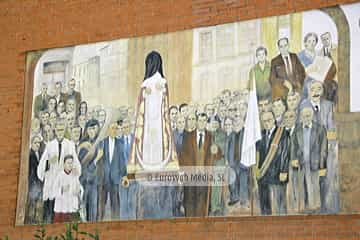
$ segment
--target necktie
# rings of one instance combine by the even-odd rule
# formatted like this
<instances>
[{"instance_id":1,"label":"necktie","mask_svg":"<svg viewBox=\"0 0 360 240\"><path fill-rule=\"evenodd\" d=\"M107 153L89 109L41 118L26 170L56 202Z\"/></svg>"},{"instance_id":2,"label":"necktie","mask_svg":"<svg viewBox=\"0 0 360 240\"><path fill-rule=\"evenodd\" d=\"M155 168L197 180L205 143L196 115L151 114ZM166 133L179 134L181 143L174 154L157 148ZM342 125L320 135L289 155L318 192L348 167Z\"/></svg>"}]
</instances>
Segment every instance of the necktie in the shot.
<instances>
[{"instance_id":1,"label":"necktie","mask_svg":"<svg viewBox=\"0 0 360 240\"><path fill-rule=\"evenodd\" d=\"M289 56L287 56L285 57L286 63L286 69L288 76L292 75L291 70L289 58Z\"/></svg>"},{"instance_id":2,"label":"necktie","mask_svg":"<svg viewBox=\"0 0 360 240\"><path fill-rule=\"evenodd\" d=\"M45 95L42 95L42 107L41 105L42 110L45 110L47 106L46 105L46 100Z\"/></svg>"},{"instance_id":3,"label":"necktie","mask_svg":"<svg viewBox=\"0 0 360 240\"><path fill-rule=\"evenodd\" d=\"M198 143L199 147L198 145L199 149L202 147L203 141L203 133L200 133L199 140L199 145Z\"/></svg>"},{"instance_id":4,"label":"necktie","mask_svg":"<svg viewBox=\"0 0 360 240\"><path fill-rule=\"evenodd\" d=\"M266 136L267 136L266 139L266 148L268 148L270 143L271 132L269 131L267 131Z\"/></svg>"},{"instance_id":5,"label":"necktie","mask_svg":"<svg viewBox=\"0 0 360 240\"><path fill-rule=\"evenodd\" d=\"M58 164L60 162L60 158L62 149L62 143L63 142L59 141L58 148L59 152L58 153Z\"/></svg>"},{"instance_id":6,"label":"necktie","mask_svg":"<svg viewBox=\"0 0 360 240\"><path fill-rule=\"evenodd\" d=\"M235 160L240 160L240 153L239 149L240 151L239 145L240 147L240 134L236 134L235 137L235 152L234 154Z\"/></svg>"},{"instance_id":7,"label":"necktie","mask_svg":"<svg viewBox=\"0 0 360 240\"><path fill-rule=\"evenodd\" d=\"M315 105L315 111L318 112L319 110L319 109L318 105Z\"/></svg>"}]
</instances>

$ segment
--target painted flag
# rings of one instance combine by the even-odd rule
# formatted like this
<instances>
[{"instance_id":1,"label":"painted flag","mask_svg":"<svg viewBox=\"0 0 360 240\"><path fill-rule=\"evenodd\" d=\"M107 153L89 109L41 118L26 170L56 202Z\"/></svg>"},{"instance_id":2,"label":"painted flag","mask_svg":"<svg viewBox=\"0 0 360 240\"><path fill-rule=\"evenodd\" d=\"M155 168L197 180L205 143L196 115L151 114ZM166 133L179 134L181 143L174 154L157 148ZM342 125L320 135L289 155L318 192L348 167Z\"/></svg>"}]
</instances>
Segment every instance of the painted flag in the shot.
<instances>
[{"instance_id":1,"label":"painted flag","mask_svg":"<svg viewBox=\"0 0 360 240\"><path fill-rule=\"evenodd\" d=\"M255 79L253 79L253 86L249 94L248 105L245 123L244 132L243 144L242 148L241 163L247 167L249 167L256 164L256 142L261 139L261 130L259 118L259 114L256 94L256 90Z\"/></svg>"}]
</instances>

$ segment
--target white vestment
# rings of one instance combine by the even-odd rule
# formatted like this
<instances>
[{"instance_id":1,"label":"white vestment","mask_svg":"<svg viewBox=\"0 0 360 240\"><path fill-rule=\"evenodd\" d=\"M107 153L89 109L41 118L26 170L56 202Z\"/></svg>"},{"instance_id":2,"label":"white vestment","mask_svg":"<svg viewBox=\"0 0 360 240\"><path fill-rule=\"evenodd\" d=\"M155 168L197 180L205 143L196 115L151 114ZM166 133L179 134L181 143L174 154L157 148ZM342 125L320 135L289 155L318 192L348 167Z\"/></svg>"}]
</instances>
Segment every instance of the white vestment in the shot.
<instances>
[{"instance_id":1,"label":"white vestment","mask_svg":"<svg viewBox=\"0 0 360 240\"><path fill-rule=\"evenodd\" d=\"M143 88L147 88L151 89L151 93L146 93L146 91L143 91L143 97L145 101L144 122L143 145L142 159L142 163L146 168L151 169L156 169L162 166L163 159L163 130L162 107L164 95L166 90L165 85L166 81L158 72L146 80L144 80L141 86ZM160 90L158 86L162 86Z\"/></svg>"}]
</instances>

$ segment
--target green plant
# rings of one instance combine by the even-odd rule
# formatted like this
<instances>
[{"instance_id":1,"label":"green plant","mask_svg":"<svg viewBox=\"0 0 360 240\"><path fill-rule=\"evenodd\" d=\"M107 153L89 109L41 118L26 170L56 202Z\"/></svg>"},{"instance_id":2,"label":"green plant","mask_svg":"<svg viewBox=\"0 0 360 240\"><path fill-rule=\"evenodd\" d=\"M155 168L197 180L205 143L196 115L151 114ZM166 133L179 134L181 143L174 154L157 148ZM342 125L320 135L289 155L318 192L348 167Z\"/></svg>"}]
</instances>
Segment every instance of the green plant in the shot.
<instances>
[{"instance_id":1,"label":"green plant","mask_svg":"<svg viewBox=\"0 0 360 240\"><path fill-rule=\"evenodd\" d=\"M90 233L83 231L79 231L79 227L77 222L73 223L66 224L64 233L59 235L60 236L48 236L44 225L40 225L38 229L35 232L33 236L35 240L89 240L87 239L96 240L100 240L99 235L97 230L95 230L95 233ZM6 236L0 239L1 240L10 240L8 236Z\"/></svg>"}]
</instances>

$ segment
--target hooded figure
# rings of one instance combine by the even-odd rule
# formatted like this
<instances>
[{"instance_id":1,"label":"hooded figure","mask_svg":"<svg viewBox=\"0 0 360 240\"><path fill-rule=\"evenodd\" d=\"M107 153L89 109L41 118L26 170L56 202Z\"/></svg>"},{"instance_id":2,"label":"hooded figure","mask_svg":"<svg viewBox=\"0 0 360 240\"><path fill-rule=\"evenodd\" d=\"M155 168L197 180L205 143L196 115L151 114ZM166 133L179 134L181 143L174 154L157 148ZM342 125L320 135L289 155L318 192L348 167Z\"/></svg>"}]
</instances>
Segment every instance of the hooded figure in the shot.
<instances>
[{"instance_id":1,"label":"hooded figure","mask_svg":"<svg viewBox=\"0 0 360 240\"><path fill-rule=\"evenodd\" d=\"M137 171L156 171L166 169L177 169L178 164L177 157L170 124L169 111L169 99L167 83L164 77L162 67L162 60L159 52L151 51L146 58L145 65L146 66L144 80L141 85L141 89L138 99L135 132L135 140L132 146L131 151L128 168L128 173L134 173Z\"/></svg>"}]
</instances>

